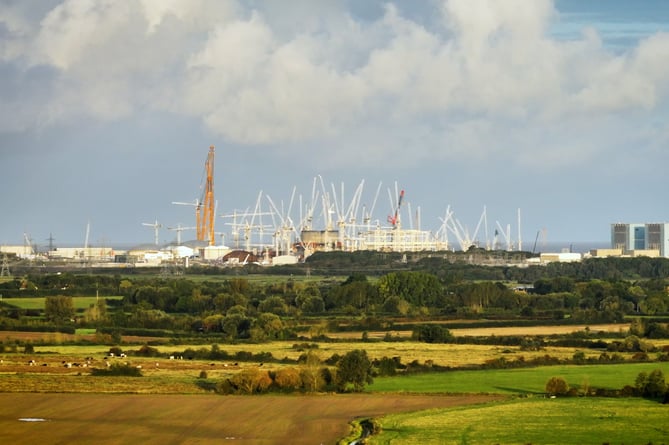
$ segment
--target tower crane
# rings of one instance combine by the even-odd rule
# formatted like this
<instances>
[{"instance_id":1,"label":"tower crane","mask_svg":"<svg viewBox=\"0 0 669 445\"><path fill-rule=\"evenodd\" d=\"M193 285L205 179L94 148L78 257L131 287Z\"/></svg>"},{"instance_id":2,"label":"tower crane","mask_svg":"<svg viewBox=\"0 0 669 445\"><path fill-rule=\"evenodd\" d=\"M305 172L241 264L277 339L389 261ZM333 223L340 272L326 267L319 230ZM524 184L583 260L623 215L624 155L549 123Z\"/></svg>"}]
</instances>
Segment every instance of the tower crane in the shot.
<instances>
[{"instance_id":1,"label":"tower crane","mask_svg":"<svg viewBox=\"0 0 669 445\"><path fill-rule=\"evenodd\" d=\"M189 230L196 229L196 227L184 227L180 224L176 224L178 225L175 227L167 227L168 230L171 230L176 231L177 235L176 234L176 239L177 245L181 245L181 232L185 230Z\"/></svg>"},{"instance_id":2,"label":"tower crane","mask_svg":"<svg viewBox=\"0 0 669 445\"><path fill-rule=\"evenodd\" d=\"M154 235L155 245L157 246L159 243L159 229L163 226L156 219L154 223L143 223L141 224L145 226L152 227L154 230Z\"/></svg>"},{"instance_id":3,"label":"tower crane","mask_svg":"<svg viewBox=\"0 0 669 445\"><path fill-rule=\"evenodd\" d=\"M172 204L179 205L195 206L196 225L195 230L196 228L196 233L199 233L199 228L201 225L202 202L199 199L195 199L194 202L187 202L173 201ZM198 236L196 239L201 240Z\"/></svg>"},{"instance_id":4,"label":"tower crane","mask_svg":"<svg viewBox=\"0 0 669 445\"><path fill-rule=\"evenodd\" d=\"M214 171L214 158L215 148L213 145L209 147L209 152L205 164L205 169L204 173L205 181L205 185L202 191L201 199L197 199L193 202L172 202L173 204L184 205L190 205L195 207L196 221L196 239L199 241L208 241L209 245L215 245L215 232L214 228L215 216L214 183L213 185Z\"/></svg>"},{"instance_id":5,"label":"tower crane","mask_svg":"<svg viewBox=\"0 0 669 445\"><path fill-rule=\"evenodd\" d=\"M205 163L206 183L203 192L203 206L201 212L200 224L197 229L197 240L208 240L210 245L215 245L215 232L214 228L215 218L215 212L214 187L213 183L214 169L214 155L215 149L213 145L208 148L210 149Z\"/></svg>"},{"instance_id":6,"label":"tower crane","mask_svg":"<svg viewBox=\"0 0 669 445\"><path fill-rule=\"evenodd\" d=\"M402 204L405 192L404 190L401 190L398 197L397 206L396 206L394 215L389 215L388 218L388 222L394 227L392 228L396 228L400 218L399 211L400 213L400 208Z\"/></svg>"}]
</instances>

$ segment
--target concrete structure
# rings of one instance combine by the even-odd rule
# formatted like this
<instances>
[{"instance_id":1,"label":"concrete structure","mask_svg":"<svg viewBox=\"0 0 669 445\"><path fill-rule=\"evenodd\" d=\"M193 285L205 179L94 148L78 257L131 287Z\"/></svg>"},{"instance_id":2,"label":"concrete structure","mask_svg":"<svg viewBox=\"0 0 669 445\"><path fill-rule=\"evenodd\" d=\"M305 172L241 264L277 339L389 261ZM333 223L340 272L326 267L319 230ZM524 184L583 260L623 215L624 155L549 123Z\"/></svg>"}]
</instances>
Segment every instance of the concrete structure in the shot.
<instances>
[{"instance_id":1,"label":"concrete structure","mask_svg":"<svg viewBox=\"0 0 669 445\"><path fill-rule=\"evenodd\" d=\"M139 248L134 248L128 251L127 259L136 259L136 265L158 265L165 261L171 261L175 258L171 252L163 250Z\"/></svg>"},{"instance_id":2,"label":"concrete structure","mask_svg":"<svg viewBox=\"0 0 669 445\"><path fill-rule=\"evenodd\" d=\"M568 252L562 252L558 253L540 253L540 263L559 262L577 262L582 260L582 257L580 253Z\"/></svg>"},{"instance_id":3,"label":"concrete structure","mask_svg":"<svg viewBox=\"0 0 669 445\"><path fill-rule=\"evenodd\" d=\"M660 251L656 249L642 249L638 250L634 250L627 252L628 255L632 257L648 257L655 258L660 257Z\"/></svg>"},{"instance_id":4,"label":"concrete structure","mask_svg":"<svg viewBox=\"0 0 669 445\"><path fill-rule=\"evenodd\" d=\"M613 248L609 249L593 249L589 252L591 257L600 258L613 257L617 257L622 256L623 252L623 248Z\"/></svg>"},{"instance_id":5,"label":"concrete structure","mask_svg":"<svg viewBox=\"0 0 669 445\"><path fill-rule=\"evenodd\" d=\"M66 247L62 248L60 247L48 252L48 257L55 260L60 259L70 260L103 261L113 261L116 254L113 248L109 247Z\"/></svg>"},{"instance_id":6,"label":"concrete structure","mask_svg":"<svg viewBox=\"0 0 669 445\"><path fill-rule=\"evenodd\" d=\"M34 258L34 252L32 246L28 245L0 245L0 253L14 255L20 258Z\"/></svg>"},{"instance_id":7,"label":"concrete structure","mask_svg":"<svg viewBox=\"0 0 669 445\"><path fill-rule=\"evenodd\" d=\"M200 257L205 260L219 260L227 254L231 252L231 249L227 246L218 246L212 245L201 249Z\"/></svg>"},{"instance_id":8,"label":"concrete structure","mask_svg":"<svg viewBox=\"0 0 669 445\"><path fill-rule=\"evenodd\" d=\"M649 256L653 255L652 251L659 251L659 256L669 258L669 223L616 223L611 225L611 245L613 249L622 249L624 255L631 255L631 252L638 252L633 256Z\"/></svg>"}]
</instances>

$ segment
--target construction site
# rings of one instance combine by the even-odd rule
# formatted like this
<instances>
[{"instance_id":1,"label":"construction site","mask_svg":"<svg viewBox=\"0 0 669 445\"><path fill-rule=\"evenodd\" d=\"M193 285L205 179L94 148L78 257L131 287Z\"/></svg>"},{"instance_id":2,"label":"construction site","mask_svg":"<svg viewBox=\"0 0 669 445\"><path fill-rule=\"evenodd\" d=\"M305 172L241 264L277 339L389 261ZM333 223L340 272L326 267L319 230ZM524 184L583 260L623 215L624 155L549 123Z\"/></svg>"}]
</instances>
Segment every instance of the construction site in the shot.
<instances>
[{"instance_id":1,"label":"construction site","mask_svg":"<svg viewBox=\"0 0 669 445\"><path fill-rule=\"evenodd\" d=\"M88 242L88 225L85 246L75 248L57 248L50 245L45 257L53 259L119 264L148 265L178 261L204 261L227 265L241 265L251 263L266 265L291 264L303 261L316 251L343 251L350 252L363 250L389 252L450 251L466 251L473 247L489 250L522 251L520 209L517 210L517 228L512 231L511 224L489 223L485 205L475 227L471 228L459 221L451 207L447 206L437 229L429 230L422 227L420 206L413 207L407 197L408 193L396 183L386 188L388 204L380 204L385 198L381 182L368 193L364 179L347 195L345 184L326 183L320 174L314 178L309 194L300 194L294 186L287 202L274 200L270 195L260 191L255 202L247 208L218 213L218 202L215 197L215 147L210 145L204 164L199 196L191 201L172 201L173 205L193 207L193 225L166 225L159 221L137 223L154 231L154 243L123 251L109 247L89 247ZM3 250L24 258L30 258L40 254L28 235L24 234L24 246L3 246ZM160 232L163 228L176 233L175 239L167 245L160 245ZM382 218L375 215L379 208L390 209ZM184 237L183 232L195 230L195 239ZM371 206L367 206L362 202L372 202Z\"/></svg>"},{"instance_id":2,"label":"construction site","mask_svg":"<svg viewBox=\"0 0 669 445\"><path fill-rule=\"evenodd\" d=\"M345 184L327 184L320 175L315 177L309 194L300 194L294 186L288 202L276 201L268 194L260 190L254 204L245 209L238 209L218 215L218 204L214 194L214 166L215 148L211 146L205 162L201 196L191 202L172 202L176 205L185 205L194 207L194 227L166 227L177 232L175 248L181 246L181 230L195 230L200 259L229 263L253 261L262 264L287 264L302 261L316 251L352 251L365 250L399 252L466 250L477 247L493 250L521 250L520 213L518 208L517 237L513 237L510 223L505 226L496 221L491 234L485 205L476 226L472 231L458 220L450 206L446 210L439 227L435 230L422 229L420 207L412 208L405 191L396 183L387 190L390 214L381 219L375 213L382 194L382 183L376 186L372 195L366 195L364 179L347 196ZM157 244L160 222L142 223L156 230L155 238ZM368 208L363 202L372 202Z\"/></svg>"}]
</instances>

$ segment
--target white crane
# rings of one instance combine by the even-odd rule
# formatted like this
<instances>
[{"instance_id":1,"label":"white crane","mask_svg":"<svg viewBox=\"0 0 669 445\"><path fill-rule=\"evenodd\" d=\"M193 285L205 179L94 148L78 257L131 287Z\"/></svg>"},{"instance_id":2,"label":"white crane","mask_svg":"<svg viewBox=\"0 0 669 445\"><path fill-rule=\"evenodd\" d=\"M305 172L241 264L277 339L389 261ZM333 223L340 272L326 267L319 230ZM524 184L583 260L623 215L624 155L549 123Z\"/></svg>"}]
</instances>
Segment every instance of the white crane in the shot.
<instances>
[{"instance_id":1,"label":"white crane","mask_svg":"<svg viewBox=\"0 0 669 445\"><path fill-rule=\"evenodd\" d=\"M143 227L144 226L152 227L154 230L154 241L156 246L159 245L159 230L162 226L163 225L159 223L157 219L156 219L154 223L142 223Z\"/></svg>"},{"instance_id":2,"label":"white crane","mask_svg":"<svg viewBox=\"0 0 669 445\"><path fill-rule=\"evenodd\" d=\"M294 224L290 214L294 200L296 188L294 187L292 192L287 211L284 210L283 205L283 201L281 201L281 211L276 205L269 195L265 195L273 211L272 217L275 229L275 244L277 255L286 254L290 253L292 242L292 234L296 232ZM273 215L277 215L280 220L278 225Z\"/></svg>"},{"instance_id":3,"label":"white crane","mask_svg":"<svg viewBox=\"0 0 669 445\"><path fill-rule=\"evenodd\" d=\"M176 242L178 246L181 245L181 232L185 231L186 230L193 230L197 228L195 227L186 227L182 226L179 222L176 227L169 227L168 225L167 229L170 230L176 231Z\"/></svg>"}]
</instances>

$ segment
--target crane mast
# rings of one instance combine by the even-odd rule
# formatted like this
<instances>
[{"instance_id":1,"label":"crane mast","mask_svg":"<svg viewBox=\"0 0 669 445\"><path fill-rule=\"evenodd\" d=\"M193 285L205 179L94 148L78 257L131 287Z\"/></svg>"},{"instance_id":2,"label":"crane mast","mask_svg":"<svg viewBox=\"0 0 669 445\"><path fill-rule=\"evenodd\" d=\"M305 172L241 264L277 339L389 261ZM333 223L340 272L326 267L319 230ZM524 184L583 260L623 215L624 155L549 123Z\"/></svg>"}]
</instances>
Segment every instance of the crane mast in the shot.
<instances>
[{"instance_id":1,"label":"crane mast","mask_svg":"<svg viewBox=\"0 0 669 445\"><path fill-rule=\"evenodd\" d=\"M208 156L205 165L206 181L203 193L203 198L197 208L196 216L197 230L197 239L203 241L208 239L209 245L215 245L215 233L214 228L215 214L214 187L213 183L214 169L214 153L215 149L213 145L209 148Z\"/></svg>"}]
</instances>

